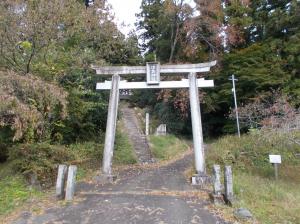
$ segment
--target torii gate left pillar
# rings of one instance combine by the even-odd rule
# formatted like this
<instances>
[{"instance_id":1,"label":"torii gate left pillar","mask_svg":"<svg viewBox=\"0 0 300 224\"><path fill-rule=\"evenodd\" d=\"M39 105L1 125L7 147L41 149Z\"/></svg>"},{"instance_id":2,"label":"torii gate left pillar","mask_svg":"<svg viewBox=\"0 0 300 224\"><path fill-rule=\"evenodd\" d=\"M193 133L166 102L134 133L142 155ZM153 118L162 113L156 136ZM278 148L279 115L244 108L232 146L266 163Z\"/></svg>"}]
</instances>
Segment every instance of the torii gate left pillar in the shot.
<instances>
[{"instance_id":1,"label":"torii gate left pillar","mask_svg":"<svg viewBox=\"0 0 300 224\"><path fill-rule=\"evenodd\" d=\"M117 67L93 67L97 72L97 74L108 75L113 74L112 81L107 81L104 83L97 83L97 89L103 89L111 90L110 95L106 131L104 151L102 167L103 174L111 179L112 173L112 162L114 147L119 97L119 89L151 89L174 88L189 88L193 135L196 174L192 179L192 183L198 185L203 185L207 179L205 168L205 160L203 140L201 116L198 89L200 87L213 87L214 85L212 80L197 79L196 72L208 72L211 66L215 65L216 61L213 62L197 64L173 65L165 65L161 66L157 63L148 63L147 67L141 66L137 66L129 67L125 66ZM124 75L135 74L147 74L147 82L134 82L120 81L120 74ZM189 74L189 79L183 79L180 81L164 81L160 82L160 74L179 74Z\"/></svg>"},{"instance_id":2,"label":"torii gate left pillar","mask_svg":"<svg viewBox=\"0 0 300 224\"><path fill-rule=\"evenodd\" d=\"M113 175L112 174L111 170L112 164L113 153L115 137L117 118L118 107L119 99L119 89L120 77L117 73L112 76L112 87L110 93L108 112L105 139L104 150L102 167L103 173L109 176Z\"/></svg>"}]
</instances>

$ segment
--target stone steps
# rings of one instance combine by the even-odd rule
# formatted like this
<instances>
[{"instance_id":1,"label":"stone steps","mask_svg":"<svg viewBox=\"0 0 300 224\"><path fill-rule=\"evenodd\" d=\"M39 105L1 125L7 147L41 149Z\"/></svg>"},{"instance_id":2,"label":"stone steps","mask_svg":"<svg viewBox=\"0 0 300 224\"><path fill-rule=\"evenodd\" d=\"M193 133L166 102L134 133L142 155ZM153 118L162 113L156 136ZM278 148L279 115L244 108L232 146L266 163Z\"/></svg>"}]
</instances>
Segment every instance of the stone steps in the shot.
<instances>
[{"instance_id":1,"label":"stone steps","mask_svg":"<svg viewBox=\"0 0 300 224\"><path fill-rule=\"evenodd\" d=\"M138 123L134 110L125 106L124 105L121 109L122 114L122 118L124 122L125 130L128 135L131 142L135 150L139 163L152 163L153 161L149 147L147 138L141 130Z\"/></svg>"}]
</instances>

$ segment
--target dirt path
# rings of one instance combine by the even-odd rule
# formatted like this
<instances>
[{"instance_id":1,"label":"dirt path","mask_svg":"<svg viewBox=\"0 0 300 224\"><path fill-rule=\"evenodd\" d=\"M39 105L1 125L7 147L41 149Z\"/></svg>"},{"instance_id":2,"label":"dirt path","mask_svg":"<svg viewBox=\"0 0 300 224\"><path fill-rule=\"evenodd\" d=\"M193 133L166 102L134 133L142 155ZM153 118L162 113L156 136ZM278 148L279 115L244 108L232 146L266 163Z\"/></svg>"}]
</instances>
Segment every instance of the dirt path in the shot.
<instances>
[{"instance_id":1,"label":"dirt path","mask_svg":"<svg viewBox=\"0 0 300 224\"><path fill-rule=\"evenodd\" d=\"M119 174L117 183L113 184L98 185L94 183L79 183L77 189L76 202L62 207L49 208L42 215L33 215L25 212L14 224L27 224L31 223L36 224L91 224L95 223L112 224L127 224L131 223L150 224L154 223L163 224L184 224L188 223L215 224L226 223L203 208L210 202L205 200L205 193L198 190L191 186L184 176L183 172L192 165L192 155L190 154L183 158L168 165L157 167L154 165L150 168L146 168L140 167L133 169L124 170Z\"/></svg>"}]
</instances>

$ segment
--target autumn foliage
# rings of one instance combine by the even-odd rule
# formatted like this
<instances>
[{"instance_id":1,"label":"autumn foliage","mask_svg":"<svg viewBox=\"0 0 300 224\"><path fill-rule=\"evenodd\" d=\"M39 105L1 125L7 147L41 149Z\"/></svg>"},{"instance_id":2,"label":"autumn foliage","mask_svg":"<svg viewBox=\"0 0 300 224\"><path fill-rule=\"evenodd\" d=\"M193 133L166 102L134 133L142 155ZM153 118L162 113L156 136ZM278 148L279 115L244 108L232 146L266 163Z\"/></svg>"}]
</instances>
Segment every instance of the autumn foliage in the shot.
<instances>
[{"instance_id":1,"label":"autumn foliage","mask_svg":"<svg viewBox=\"0 0 300 224\"><path fill-rule=\"evenodd\" d=\"M30 142L43 139L49 132L48 128L51 122L56 117L63 120L67 114L67 92L56 85L45 82L39 78L31 75L25 76L21 76L11 71L0 71L0 128L9 127L13 132L12 141L18 141L22 140L26 142Z\"/></svg>"}]
</instances>

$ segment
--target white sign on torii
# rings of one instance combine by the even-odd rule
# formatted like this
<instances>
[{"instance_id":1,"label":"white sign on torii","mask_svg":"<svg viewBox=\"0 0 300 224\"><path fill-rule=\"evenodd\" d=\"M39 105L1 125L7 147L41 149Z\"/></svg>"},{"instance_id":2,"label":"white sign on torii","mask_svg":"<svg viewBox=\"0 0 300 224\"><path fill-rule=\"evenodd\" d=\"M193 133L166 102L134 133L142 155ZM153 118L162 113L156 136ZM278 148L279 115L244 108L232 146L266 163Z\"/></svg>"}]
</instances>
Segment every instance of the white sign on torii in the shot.
<instances>
[{"instance_id":1,"label":"white sign on torii","mask_svg":"<svg viewBox=\"0 0 300 224\"><path fill-rule=\"evenodd\" d=\"M96 90L110 90L110 95L108 113L106 131L104 150L102 169L103 173L108 176L112 176L112 168L111 170L113 156L118 106L120 89L154 89L177 88L189 88L191 112L193 135L193 139L195 159L195 166L198 177L205 176L205 162L203 142L202 123L201 118L198 88L210 87L214 87L214 80L197 79L197 73L209 72L212 66L216 65L216 61L212 62L196 64L168 65L161 65L155 62L147 63L147 66L110 66L102 67L92 66L98 75L112 75L112 81L106 81L103 83L97 83ZM133 74L147 74L147 82L135 82L121 81L120 76L132 75ZM180 81L160 81L160 75L173 75L183 74L184 75L189 74L187 79L183 79Z\"/></svg>"}]
</instances>

